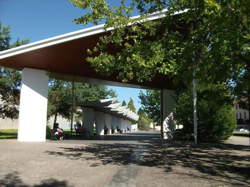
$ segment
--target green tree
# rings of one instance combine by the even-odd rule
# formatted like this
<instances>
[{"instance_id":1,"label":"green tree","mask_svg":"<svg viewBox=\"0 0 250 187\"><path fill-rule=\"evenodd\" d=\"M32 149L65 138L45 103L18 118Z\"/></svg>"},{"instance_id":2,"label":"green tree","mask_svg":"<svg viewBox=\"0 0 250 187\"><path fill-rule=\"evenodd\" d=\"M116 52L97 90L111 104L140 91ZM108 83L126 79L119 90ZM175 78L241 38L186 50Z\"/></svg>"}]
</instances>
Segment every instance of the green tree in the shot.
<instances>
[{"instance_id":1,"label":"green tree","mask_svg":"<svg viewBox=\"0 0 250 187\"><path fill-rule=\"evenodd\" d=\"M141 101L141 107L144 112L155 122L159 124L160 124L160 119L161 119L160 115L161 113L160 104L161 106L160 99L160 91L158 90L147 90L144 92L141 91L139 94L139 97Z\"/></svg>"},{"instance_id":2,"label":"green tree","mask_svg":"<svg viewBox=\"0 0 250 187\"><path fill-rule=\"evenodd\" d=\"M140 108L138 111L139 118L137 122L138 126L138 129L143 130L149 130L150 128L150 124L152 121L142 109Z\"/></svg>"},{"instance_id":3,"label":"green tree","mask_svg":"<svg viewBox=\"0 0 250 187\"><path fill-rule=\"evenodd\" d=\"M130 1L130 4L123 0L119 6L112 6L103 0L99 1L89 0L70 0L78 7L89 10L85 15L75 20L78 23L87 23L92 22L96 24L100 22L105 22L105 28L113 27L114 29L109 31L109 35L101 37L100 41L95 48L88 50L89 55L88 60L97 71L106 74L116 74L118 78L125 82L130 80L145 81L149 81L157 75L162 75L173 79L175 83L180 83L189 89L192 87L192 80L196 79L199 85L204 83L211 84L225 84L230 87L232 82L236 85L234 90L237 95L245 94L250 98L249 78L250 60L250 49L249 45L250 37L250 19L249 15L250 9L250 1L240 0L192 0L188 1L184 0L170 0L166 1L142 0ZM162 10L168 8L164 18L152 21L142 21L151 13ZM131 16L136 10L142 16L131 19ZM116 53L106 50L111 47L117 51ZM246 86L242 90L240 84Z\"/></svg>"},{"instance_id":4,"label":"green tree","mask_svg":"<svg viewBox=\"0 0 250 187\"><path fill-rule=\"evenodd\" d=\"M123 100L122 105L123 106L127 106L126 102Z\"/></svg>"},{"instance_id":5,"label":"green tree","mask_svg":"<svg viewBox=\"0 0 250 187\"><path fill-rule=\"evenodd\" d=\"M114 90L110 89L103 85L99 85L82 83L78 82L79 83L75 83L75 103L78 107L79 106L86 102L93 101L100 99L104 99L116 97L116 94Z\"/></svg>"},{"instance_id":6,"label":"green tree","mask_svg":"<svg viewBox=\"0 0 250 187\"><path fill-rule=\"evenodd\" d=\"M52 79L49 84L49 89L48 98L49 102L48 107L48 117L54 116L54 124L57 120L57 116L60 115L67 119L70 119L72 112L76 114L76 107L82 106L85 102L94 101L100 99L105 99L111 97L116 97L116 93L112 90L107 88L106 86L100 85L93 85L77 82L74 83L74 85L70 82L59 80Z\"/></svg>"},{"instance_id":7,"label":"green tree","mask_svg":"<svg viewBox=\"0 0 250 187\"><path fill-rule=\"evenodd\" d=\"M172 78L177 82L181 81L189 87L193 78L202 79L198 81L221 82L228 82L232 80L237 80L243 72L249 72L249 22L250 2L243 0L229 0L225 1L209 0L179 0L157 1L152 0L122 1L120 5L116 6L112 6L105 0L98 1L90 0L70 0L74 5L88 11L82 17L75 19L76 22L86 24L90 22L97 24L101 22L105 22L105 28L113 27L114 28L109 35L103 36L100 41L94 49L88 50L89 54L88 60L97 71L106 74L110 74L118 72L117 77L124 81L132 80L145 81L149 81L158 74L165 75ZM142 21L151 13L162 10L167 7L166 17L153 21ZM131 19L132 12L138 12L142 17ZM119 49L117 53L110 52L106 49L111 46L115 49ZM249 85L249 75L244 79L244 84ZM175 15L176 11L181 13ZM192 76L195 70L195 77Z\"/></svg>"},{"instance_id":8,"label":"green tree","mask_svg":"<svg viewBox=\"0 0 250 187\"><path fill-rule=\"evenodd\" d=\"M54 124L55 122L56 124L58 115L60 115L67 119L70 119L71 113L72 102L71 85L69 82L64 82L66 81L52 79L49 83L48 102L48 110L47 114L48 118L52 116L54 116Z\"/></svg>"},{"instance_id":9,"label":"green tree","mask_svg":"<svg viewBox=\"0 0 250 187\"><path fill-rule=\"evenodd\" d=\"M20 72L9 68L0 67L0 104L1 102L0 109L0 117L3 118L7 117L12 119L18 117L18 110L17 106L19 105L19 100L21 81L21 77ZM9 49L10 48L19 46L28 43L28 40L21 40L17 39L17 41L12 44L11 45L10 27L8 26L3 26L0 21L0 51Z\"/></svg>"},{"instance_id":10,"label":"green tree","mask_svg":"<svg viewBox=\"0 0 250 187\"><path fill-rule=\"evenodd\" d=\"M236 125L235 111L232 102L232 96L226 85L220 84L222 85L207 85L204 87L200 86L198 89L198 96L199 100L198 105L198 124L199 122L198 131L198 141L217 141L224 140L231 136L234 129L235 129ZM192 94L190 90L186 90L179 93L177 101L175 116L177 123L183 125L183 129L179 130L176 134L176 138L187 139L191 139L193 131L192 108Z\"/></svg>"},{"instance_id":11,"label":"green tree","mask_svg":"<svg viewBox=\"0 0 250 187\"><path fill-rule=\"evenodd\" d=\"M128 109L129 109L133 112L136 112L136 110L133 99L131 97L127 105Z\"/></svg>"}]
</instances>

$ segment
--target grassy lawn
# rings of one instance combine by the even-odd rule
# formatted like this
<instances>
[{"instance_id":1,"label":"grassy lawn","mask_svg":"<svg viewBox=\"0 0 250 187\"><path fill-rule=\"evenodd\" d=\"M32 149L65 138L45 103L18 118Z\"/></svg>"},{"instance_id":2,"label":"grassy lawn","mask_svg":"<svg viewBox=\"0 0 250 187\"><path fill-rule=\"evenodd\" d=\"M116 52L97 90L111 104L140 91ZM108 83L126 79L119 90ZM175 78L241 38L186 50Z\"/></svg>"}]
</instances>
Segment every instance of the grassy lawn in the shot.
<instances>
[{"instance_id":1,"label":"grassy lawn","mask_svg":"<svg viewBox=\"0 0 250 187\"><path fill-rule=\"evenodd\" d=\"M16 139L17 137L17 129L0 129L0 139Z\"/></svg>"},{"instance_id":2,"label":"grassy lawn","mask_svg":"<svg viewBox=\"0 0 250 187\"><path fill-rule=\"evenodd\" d=\"M17 137L17 131L19 130L15 129L0 129L0 139L16 139ZM65 130L64 132L67 137L70 137L70 130ZM75 133L73 131L73 137Z\"/></svg>"}]
</instances>

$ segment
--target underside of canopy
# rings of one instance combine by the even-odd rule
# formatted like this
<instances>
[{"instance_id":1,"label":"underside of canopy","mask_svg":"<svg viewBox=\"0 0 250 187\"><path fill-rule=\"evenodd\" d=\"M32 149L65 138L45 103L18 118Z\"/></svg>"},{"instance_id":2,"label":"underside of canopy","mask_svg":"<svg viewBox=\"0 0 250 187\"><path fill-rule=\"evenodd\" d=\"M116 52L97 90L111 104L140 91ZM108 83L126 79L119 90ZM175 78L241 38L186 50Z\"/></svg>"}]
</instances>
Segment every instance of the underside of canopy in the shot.
<instances>
[{"instance_id":1,"label":"underside of canopy","mask_svg":"<svg viewBox=\"0 0 250 187\"><path fill-rule=\"evenodd\" d=\"M116 75L118 73L107 76L96 72L86 60L87 54L87 49L91 49L96 46L96 45L99 40L100 36L104 35L109 32L104 29L104 25L99 25L88 28L43 40L0 52L0 66L12 68L19 70L26 68L40 69L49 72L50 76L61 79L70 80L81 81L90 83L111 85L118 86L138 87L145 88L174 89L175 87L171 79L162 75L158 75L151 81L138 82L135 80L125 83L118 79ZM161 13L156 13L148 17L147 20L152 20L159 19L166 14ZM108 49L111 53L113 49Z\"/></svg>"}]
</instances>

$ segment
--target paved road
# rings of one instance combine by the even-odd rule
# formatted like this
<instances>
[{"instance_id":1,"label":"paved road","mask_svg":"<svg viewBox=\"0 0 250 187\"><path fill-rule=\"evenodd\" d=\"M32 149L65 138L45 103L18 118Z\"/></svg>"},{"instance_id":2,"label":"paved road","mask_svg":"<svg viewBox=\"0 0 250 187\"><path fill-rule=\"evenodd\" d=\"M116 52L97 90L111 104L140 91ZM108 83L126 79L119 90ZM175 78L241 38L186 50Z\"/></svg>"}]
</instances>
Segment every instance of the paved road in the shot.
<instances>
[{"instance_id":1,"label":"paved road","mask_svg":"<svg viewBox=\"0 0 250 187\"><path fill-rule=\"evenodd\" d=\"M49 141L45 143L23 143L12 140L0 140L0 186L25 187L57 186L64 187L89 187L93 186L120 187L171 186L177 187L188 186L248 186L250 183L250 152L248 146L233 144L204 144L197 147L190 144L176 143L175 144L167 143L161 144L159 133L149 132L135 133L111 136L107 136L101 140L79 140Z\"/></svg>"},{"instance_id":2,"label":"paved road","mask_svg":"<svg viewBox=\"0 0 250 187\"><path fill-rule=\"evenodd\" d=\"M89 186L135 186L138 171L139 155L143 152L146 147L158 142L160 137L159 132L139 132L137 133L133 133L118 135L107 136L101 139L89 140L76 140L54 141L48 141L44 143L30 143L18 142L15 140L0 140L0 147L2 154L0 154L0 187L5 186L20 186L24 187L37 186Z\"/></svg>"},{"instance_id":3,"label":"paved road","mask_svg":"<svg viewBox=\"0 0 250 187\"><path fill-rule=\"evenodd\" d=\"M233 136L231 137L227 140L226 139L225 143L236 145L245 145L250 147L250 137Z\"/></svg>"},{"instance_id":4,"label":"paved road","mask_svg":"<svg viewBox=\"0 0 250 187\"><path fill-rule=\"evenodd\" d=\"M89 140L70 140L64 141L61 143L74 144L94 144L98 143L113 144L117 143L128 144L145 144L150 143L148 144L160 142L160 132L156 131L137 131L139 132L128 133L112 135L103 136L101 137ZM57 143L59 142L54 142Z\"/></svg>"}]
</instances>

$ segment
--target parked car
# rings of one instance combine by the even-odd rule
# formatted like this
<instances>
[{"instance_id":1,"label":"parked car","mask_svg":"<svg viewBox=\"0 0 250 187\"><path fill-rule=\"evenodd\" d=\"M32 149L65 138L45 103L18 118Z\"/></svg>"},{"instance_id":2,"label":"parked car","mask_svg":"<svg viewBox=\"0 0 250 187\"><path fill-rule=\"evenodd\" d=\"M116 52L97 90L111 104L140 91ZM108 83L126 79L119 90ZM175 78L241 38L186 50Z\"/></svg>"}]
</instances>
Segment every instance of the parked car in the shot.
<instances>
[{"instance_id":1,"label":"parked car","mask_svg":"<svg viewBox=\"0 0 250 187\"><path fill-rule=\"evenodd\" d=\"M238 130L241 132L249 132L249 130L248 129L244 129L242 128Z\"/></svg>"}]
</instances>

